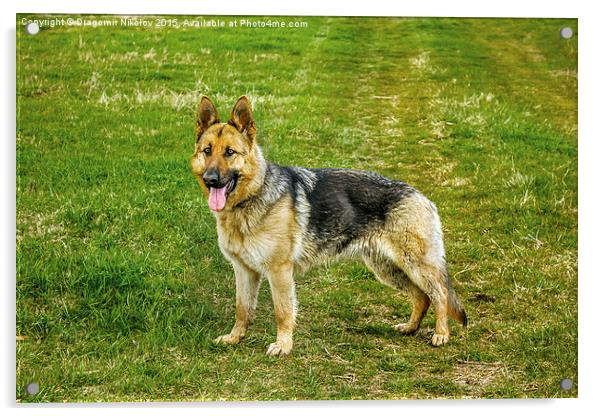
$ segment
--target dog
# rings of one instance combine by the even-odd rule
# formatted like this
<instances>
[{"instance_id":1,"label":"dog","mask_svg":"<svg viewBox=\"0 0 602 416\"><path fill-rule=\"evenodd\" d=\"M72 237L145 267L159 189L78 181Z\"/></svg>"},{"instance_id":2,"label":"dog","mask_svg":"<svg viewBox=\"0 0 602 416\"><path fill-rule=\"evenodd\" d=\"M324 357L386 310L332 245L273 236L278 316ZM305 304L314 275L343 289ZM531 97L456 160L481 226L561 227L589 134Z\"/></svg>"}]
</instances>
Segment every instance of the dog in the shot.
<instances>
[{"instance_id":1,"label":"dog","mask_svg":"<svg viewBox=\"0 0 602 416\"><path fill-rule=\"evenodd\" d=\"M221 123L216 108L208 97L202 96L196 118L196 144L190 167L216 219L219 246L222 253L232 264L236 280L236 320L231 332L217 338L216 343L235 344L241 341L254 318L261 278L265 277L270 284L277 327L276 341L268 346L267 355L274 356L290 354L293 346L293 333L297 308L294 275L335 256L361 258L380 282L406 293L412 301L413 307L409 321L396 325L396 329L403 334L411 334L417 331L429 306L433 304L436 320L432 346L441 346L449 341L448 316L467 326L467 316L451 284L446 265L441 223L435 205L416 189L403 182L386 178L371 172L347 169L316 169L280 166L265 159L257 143L255 123L250 102L244 95L238 99L227 122Z\"/></svg>"}]
</instances>

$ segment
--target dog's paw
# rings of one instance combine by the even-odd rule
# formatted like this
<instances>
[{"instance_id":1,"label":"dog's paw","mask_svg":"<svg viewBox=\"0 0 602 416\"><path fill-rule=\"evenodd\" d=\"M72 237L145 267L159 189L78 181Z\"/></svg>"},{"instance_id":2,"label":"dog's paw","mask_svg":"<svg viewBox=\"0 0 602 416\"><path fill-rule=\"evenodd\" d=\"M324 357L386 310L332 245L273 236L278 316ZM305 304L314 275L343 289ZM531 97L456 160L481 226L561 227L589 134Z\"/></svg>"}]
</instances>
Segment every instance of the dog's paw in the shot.
<instances>
[{"instance_id":1,"label":"dog's paw","mask_svg":"<svg viewBox=\"0 0 602 416\"><path fill-rule=\"evenodd\" d=\"M270 344L266 352L266 355L271 356L283 356L287 355L291 352L292 348L292 341L277 341Z\"/></svg>"},{"instance_id":2,"label":"dog's paw","mask_svg":"<svg viewBox=\"0 0 602 416\"><path fill-rule=\"evenodd\" d=\"M394 326L395 330L396 330L402 334L406 335L410 335L415 333L418 329L418 326L410 323L402 323Z\"/></svg>"},{"instance_id":3,"label":"dog's paw","mask_svg":"<svg viewBox=\"0 0 602 416\"><path fill-rule=\"evenodd\" d=\"M227 334L218 337L214 339L214 343L231 345L239 343L241 339L241 337L232 336L231 334Z\"/></svg>"},{"instance_id":4,"label":"dog's paw","mask_svg":"<svg viewBox=\"0 0 602 416\"><path fill-rule=\"evenodd\" d=\"M441 334L435 333L432 338L431 342L433 346L441 346L445 344L449 341L449 334Z\"/></svg>"}]
</instances>

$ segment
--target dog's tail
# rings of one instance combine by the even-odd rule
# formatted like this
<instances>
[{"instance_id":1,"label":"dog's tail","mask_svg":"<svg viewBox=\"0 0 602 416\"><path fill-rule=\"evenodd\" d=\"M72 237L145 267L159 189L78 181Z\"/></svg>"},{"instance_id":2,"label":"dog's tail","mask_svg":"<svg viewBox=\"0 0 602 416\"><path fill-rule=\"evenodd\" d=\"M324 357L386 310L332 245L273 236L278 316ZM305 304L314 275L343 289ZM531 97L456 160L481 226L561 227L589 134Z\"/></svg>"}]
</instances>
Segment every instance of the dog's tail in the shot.
<instances>
[{"instance_id":1,"label":"dog's tail","mask_svg":"<svg viewBox=\"0 0 602 416\"><path fill-rule=\"evenodd\" d=\"M444 272L447 284L448 298L448 305L447 310L449 315L454 319L463 325L463 327L466 327L468 323L467 315L464 308L459 300L455 291L451 285L451 282L446 269Z\"/></svg>"},{"instance_id":2,"label":"dog's tail","mask_svg":"<svg viewBox=\"0 0 602 416\"><path fill-rule=\"evenodd\" d=\"M448 314L454 319L461 323L465 328L468 323L468 318L466 313L463 307L458 299L454 289L448 286Z\"/></svg>"}]
</instances>

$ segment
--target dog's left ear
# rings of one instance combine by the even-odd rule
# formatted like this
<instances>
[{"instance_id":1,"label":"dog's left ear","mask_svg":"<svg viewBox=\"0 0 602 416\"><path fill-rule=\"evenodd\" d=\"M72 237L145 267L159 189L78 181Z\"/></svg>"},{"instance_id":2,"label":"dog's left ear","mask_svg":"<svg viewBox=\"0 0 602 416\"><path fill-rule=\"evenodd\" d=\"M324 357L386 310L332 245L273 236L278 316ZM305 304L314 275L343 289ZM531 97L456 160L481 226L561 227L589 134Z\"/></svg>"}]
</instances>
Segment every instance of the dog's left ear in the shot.
<instances>
[{"instance_id":1,"label":"dog's left ear","mask_svg":"<svg viewBox=\"0 0 602 416\"><path fill-rule=\"evenodd\" d=\"M236 128L240 132L248 138L251 143L255 142L256 131L250 102L246 96L241 96L236 103L232 111L230 119L228 123Z\"/></svg>"}]
</instances>

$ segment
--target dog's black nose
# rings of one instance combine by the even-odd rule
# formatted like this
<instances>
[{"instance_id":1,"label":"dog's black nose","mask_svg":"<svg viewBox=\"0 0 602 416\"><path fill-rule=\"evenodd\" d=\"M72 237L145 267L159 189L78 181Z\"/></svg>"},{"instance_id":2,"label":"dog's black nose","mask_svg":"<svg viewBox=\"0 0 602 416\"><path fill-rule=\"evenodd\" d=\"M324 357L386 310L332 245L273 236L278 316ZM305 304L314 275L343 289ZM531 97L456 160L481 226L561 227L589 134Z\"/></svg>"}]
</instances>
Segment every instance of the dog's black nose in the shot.
<instances>
[{"instance_id":1,"label":"dog's black nose","mask_svg":"<svg viewBox=\"0 0 602 416\"><path fill-rule=\"evenodd\" d=\"M202 176L204 182L207 187L212 187L216 186L219 182L219 175L217 171L218 170L208 170L203 174L203 178Z\"/></svg>"}]
</instances>

